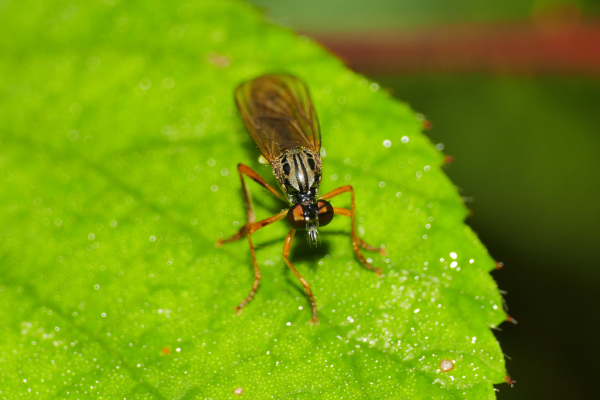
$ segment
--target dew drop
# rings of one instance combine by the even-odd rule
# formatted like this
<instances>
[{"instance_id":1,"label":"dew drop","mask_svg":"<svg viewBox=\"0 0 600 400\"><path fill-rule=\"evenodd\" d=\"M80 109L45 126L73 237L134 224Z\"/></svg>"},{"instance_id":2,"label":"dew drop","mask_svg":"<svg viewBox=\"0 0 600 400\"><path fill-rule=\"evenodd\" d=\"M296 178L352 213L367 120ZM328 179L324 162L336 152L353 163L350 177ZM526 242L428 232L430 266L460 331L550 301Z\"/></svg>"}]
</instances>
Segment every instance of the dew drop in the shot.
<instances>
[{"instance_id":1,"label":"dew drop","mask_svg":"<svg viewBox=\"0 0 600 400\"><path fill-rule=\"evenodd\" d=\"M72 114L77 114L81 113L82 109L82 108L81 104L77 103L75 103L71 105L70 110Z\"/></svg>"},{"instance_id":2,"label":"dew drop","mask_svg":"<svg viewBox=\"0 0 600 400\"><path fill-rule=\"evenodd\" d=\"M440 368L442 372L447 372L453 369L454 367L454 365L452 361L448 359L442 359L440 363Z\"/></svg>"},{"instance_id":3,"label":"dew drop","mask_svg":"<svg viewBox=\"0 0 600 400\"><path fill-rule=\"evenodd\" d=\"M174 87L175 83L174 79L171 77L166 77L168 78L164 78L162 82L162 87L166 89L170 89Z\"/></svg>"},{"instance_id":4,"label":"dew drop","mask_svg":"<svg viewBox=\"0 0 600 400\"><path fill-rule=\"evenodd\" d=\"M201 113L204 118L208 118L211 117L212 113L212 111L208 108L204 108L201 112Z\"/></svg>"},{"instance_id":5,"label":"dew drop","mask_svg":"<svg viewBox=\"0 0 600 400\"><path fill-rule=\"evenodd\" d=\"M80 135L78 131L76 130L70 130L68 133L68 139L72 141L76 141L78 140Z\"/></svg>"},{"instance_id":6,"label":"dew drop","mask_svg":"<svg viewBox=\"0 0 600 400\"><path fill-rule=\"evenodd\" d=\"M140 80L139 85L142 90L147 90L151 88L152 84L151 80L149 78L145 77Z\"/></svg>"},{"instance_id":7,"label":"dew drop","mask_svg":"<svg viewBox=\"0 0 600 400\"><path fill-rule=\"evenodd\" d=\"M170 125L166 124L161 127L161 131L164 135L168 135L167 136L171 134L173 129L172 128Z\"/></svg>"}]
</instances>

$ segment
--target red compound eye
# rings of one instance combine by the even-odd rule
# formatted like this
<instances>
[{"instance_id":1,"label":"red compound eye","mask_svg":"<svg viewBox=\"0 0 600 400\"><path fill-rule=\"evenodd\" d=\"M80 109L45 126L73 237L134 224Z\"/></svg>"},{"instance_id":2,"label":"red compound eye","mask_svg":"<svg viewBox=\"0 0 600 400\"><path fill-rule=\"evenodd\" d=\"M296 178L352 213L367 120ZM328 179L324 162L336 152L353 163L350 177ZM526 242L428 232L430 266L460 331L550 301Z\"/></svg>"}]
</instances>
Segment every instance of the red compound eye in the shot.
<instances>
[{"instance_id":1,"label":"red compound eye","mask_svg":"<svg viewBox=\"0 0 600 400\"><path fill-rule=\"evenodd\" d=\"M317 204L318 206L318 210L319 228L327 225L332 221L334 214L333 208L330 203L324 200L319 200Z\"/></svg>"},{"instance_id":2,"label":"red compound eye","mask_svg":"<svg viewBox=\"0 0 600 400\"><path fill-rule=\"evenodd\" d=\"M306 222L304 217L304 213L301 205L298 204L291 208L289 210L287 214L287 220L290 226L296 230L306 230Z\"/></svg>"}]
</instances>

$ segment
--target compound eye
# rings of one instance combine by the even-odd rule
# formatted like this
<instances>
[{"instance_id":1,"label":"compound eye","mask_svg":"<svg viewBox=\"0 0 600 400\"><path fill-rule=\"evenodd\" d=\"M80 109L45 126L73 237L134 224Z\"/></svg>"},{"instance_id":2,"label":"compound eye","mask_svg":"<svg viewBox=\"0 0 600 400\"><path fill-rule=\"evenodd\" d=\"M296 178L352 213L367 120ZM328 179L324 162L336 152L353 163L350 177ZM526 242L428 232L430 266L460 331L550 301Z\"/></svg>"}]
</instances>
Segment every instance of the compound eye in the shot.
<instances>
[{"instance_id":1,"label":"compound eye","mask_svg":"<svg viewBox=\"0 0 600 400\"><path fill-rule=\"evenodd\" d=\"M318 206L318 213L319 225L320 227L328 225L332 221L334 214L333 208L330 203L324 200L319 200L317 204Z\"/></svg>"},{"instance_id":2,"label":"compound eye","mask_svg":"<svg viewBox=\"0 0 600 400\"><path fill-rule=\"evenodd\" d=\"M289 224L293 229L298 230L306 230L306 222L304 217L304 213L301 205L295 205L294 207L290 208L287 214L287 220Z\"/></svg>"}]
</instances>

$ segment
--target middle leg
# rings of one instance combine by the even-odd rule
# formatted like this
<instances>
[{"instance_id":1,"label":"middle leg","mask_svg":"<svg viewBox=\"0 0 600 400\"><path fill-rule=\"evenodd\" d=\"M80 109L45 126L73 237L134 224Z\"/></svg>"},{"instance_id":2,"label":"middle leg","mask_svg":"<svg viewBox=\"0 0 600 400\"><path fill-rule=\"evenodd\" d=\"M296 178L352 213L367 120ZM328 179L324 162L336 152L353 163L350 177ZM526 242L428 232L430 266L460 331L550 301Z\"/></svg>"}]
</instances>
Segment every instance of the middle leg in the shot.
<instances>
[{"instance_id":1,"label":"middle leg","mask_svg":"<svg viewBox=\"0 0 600 400\"><path fill-rule=\"evenodd\" d=\"M351 209L349 210L344 208L334 207L334 213L338 215L343 215L351 218L351 231L353 250L363 265L368 269L375 271L380 277L383 269L374 267L369 263L367 261L360 251L360 248L370 251L376 251L383 255L387 254L385 249L370 245L358 236L356 232L355 221L355 205L354 192L352 186L347 185L338 188L322 196L321 199L327 200L347 192L350 192L351 196Z\"/></svg>"},{"instance_id":2,"label":"middle leg","mask_svg":"<svg viewBox=\"0 0 600 400\"><path fill-rule=\"evenodd\" d=\"M292 242L295 234L295 229L291 228L287 236L284 244L283 253L284 260L289 267L290 267L302 284L309 298L311 305L312 309L313 317L310 322L312 324L318 324L318 318L316 304L313 294L308 283L300 274L289 260L288 256L290 252Z\"/></svg>"},{"instance_id":3,"label":"middle leg","mask_svg":"<svg viewBox=\"0 0 600 400\"><path fill-rule=\"evenodd\" d=\"M375 267L368 262L362 254L360 250L359 246L364 248L366 244L369 248L373 248L374 251L380 251L376 247L368 245L359 238L355 236L354 228L353 231L353 240L352 238L353 249L356 255L364 266L369 269L377 273L378 276L381 276L383 269ZM334 207L334 213L337 215L342 215L350 217L352 219L353 229L354 227L354 214L349 210L344 208Z\"/></svg>"}]
</instances>

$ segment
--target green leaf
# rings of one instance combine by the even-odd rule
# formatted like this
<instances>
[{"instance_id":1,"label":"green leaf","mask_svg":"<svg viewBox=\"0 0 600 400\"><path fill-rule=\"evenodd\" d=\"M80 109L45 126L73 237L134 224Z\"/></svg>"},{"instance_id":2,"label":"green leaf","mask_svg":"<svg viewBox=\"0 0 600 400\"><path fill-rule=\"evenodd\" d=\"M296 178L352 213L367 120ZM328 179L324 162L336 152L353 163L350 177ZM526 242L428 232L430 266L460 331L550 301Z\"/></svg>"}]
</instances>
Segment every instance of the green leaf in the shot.
<instances>
[{"instance_id":1,"label":"green leaf","mask_svg":"<svg viewBox=\"0 0 600 400\"><path fill-rule=\"evenodd\" d=\"M248 399L281 398L493 398L493 385L505 377L503 355L490 329L505 320L501 297L489 273L496 266L471 230L463 222L468 212L441 168L443 157L421 132L422 123L408 106L393 99L376 84L346 69L341 61L308 39L268 24L256 10L238 1L167 2L151 1L124 3L108 1L0 2L0 185L0 395L4 398L170 398L235 398L238 387ZM246 162L274 184L270 169L258 164L258 154L234 109L233 90L242 80L273 71L287 71L304 79L310 88L323 131L324 165L322 192L350 183L356 190L357 230L370 244L384 244L390 255L367 254L385 272L382 278L362 267L352 252L349 219L340 216L322 230L320 247L310 248L299 234L290 258L315 292L321 324L310 326L310 305L301 285L282 260L282 244L288 228L282 221L253 235L263 280L255 298L238 317L233 308L248 294L254 277L247 241L243 240L216 249L216 239L231 236L246 222L237 164ZM258 218L270 216L285 206L250 181ZM455 368L445 373L439 369L443 359L451 359ZM348 195L333 200L335 206L349 207Z\"/></svg>"}]
</instances>

